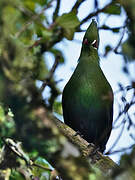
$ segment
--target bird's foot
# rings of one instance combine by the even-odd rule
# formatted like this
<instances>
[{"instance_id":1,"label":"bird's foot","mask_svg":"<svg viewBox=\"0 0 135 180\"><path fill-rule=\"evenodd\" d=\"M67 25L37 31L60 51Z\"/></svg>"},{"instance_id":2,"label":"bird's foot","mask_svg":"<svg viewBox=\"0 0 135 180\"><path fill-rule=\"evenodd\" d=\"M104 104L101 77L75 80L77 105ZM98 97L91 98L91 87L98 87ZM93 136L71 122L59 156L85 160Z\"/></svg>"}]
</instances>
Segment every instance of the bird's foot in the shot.
<instances>
[{"instance_id":1,"label":"bird's foot","mask_svg":"<svg viewBox=\"0 0 135 180\"><path fill-rule=\"evenodd\" d=\"M96 163L100 158L99 154L96 152L100 151L100 148L95 146L95 145L92 144L94 147L92 151L90 152L89 156L91 160L91 163Z\"/></svg>"},{"instance_id":2,"label":"bird's foot","mask_svg":"<svg viewBox=\"0 0 135 180\"><path fill-rule=\"evenodd\" d=\"M76 131L75 135L74 136L80 135L83 139L83 135L79 132L81 131Z\"/></svg>"},{"instance_id":3,"label":"bird's foot","mask_svg":"<svg viewBox=\"0 0 135 180\"><path fill-rule=\"evenodd\" d=\"M91 147L93 148L92 153L91 151L90 156L92 156L96 155L97 152L100 151L100 147L95 146L93 143L89 143L88 148Z\"/></svg>"},{"instance_id":4,"label":"bird's foot","mask_svg":"<svg viewBox=\"0 0 135 180\"><path fill-rule=\"evenodd\" d=\"M92 156L96 155L97 152L101 150L99 149L101 148L97 147L95 148L94 148L91 154Z\"/></svg>"},{"instance_id":5,"label":"bird's foot","mask_svg":"<svg viewBox=\"0 0 135 180\"><path fill-rule=\"evenodd\" d=\"M87 147L89 147L87 148L91 147L95 148L95 145L93 143L89 143Z\"/></svg>"}]
</instances>

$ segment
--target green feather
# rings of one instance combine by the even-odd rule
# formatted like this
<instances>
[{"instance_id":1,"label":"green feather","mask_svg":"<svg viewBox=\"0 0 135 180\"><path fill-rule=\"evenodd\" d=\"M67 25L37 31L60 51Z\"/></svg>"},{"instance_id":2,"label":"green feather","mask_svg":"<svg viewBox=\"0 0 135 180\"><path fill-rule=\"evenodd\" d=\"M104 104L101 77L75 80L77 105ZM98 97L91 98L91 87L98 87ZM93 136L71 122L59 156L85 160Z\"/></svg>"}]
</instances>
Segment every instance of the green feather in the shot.
<instances>
[{"instance_id":1,"label":"green feather","mask_svg":"<svg viewBox=\"0 0 135 180\"><path fill-rule=\"evenodd\" d=\"M103 152L111 131L112 126L113 114L113 95L111 87L104 75L99 65L99 58L98 54L97 47L99 43L99 38L97 25L94 19L91 24L88 28L86 32L83 40L81 53L79 58L79 62L74 72L69 81L65 87L63 92L62 101L64 120L66 124L67 124L75 130L80 132L88 142L94 143L101 148L99 149Z\"/></svg>"}]
</instances>

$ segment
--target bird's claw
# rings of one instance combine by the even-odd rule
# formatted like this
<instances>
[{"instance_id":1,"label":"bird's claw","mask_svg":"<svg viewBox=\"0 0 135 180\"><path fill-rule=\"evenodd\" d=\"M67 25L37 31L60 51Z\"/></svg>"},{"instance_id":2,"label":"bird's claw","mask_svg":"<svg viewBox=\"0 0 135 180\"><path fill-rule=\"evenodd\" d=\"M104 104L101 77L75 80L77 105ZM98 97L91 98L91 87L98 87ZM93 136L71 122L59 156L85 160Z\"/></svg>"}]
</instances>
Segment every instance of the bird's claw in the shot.
<instances>
[{"instance_id":1,"label":"bird's claw","mask_svg":"<svg viewBox=\"0 0 135 180\"><path fill-rule=\"evenodd\" d=\"M90 152L90 156L94 156L98 151L101 151L100 147L95 146L93 143L89 143L87 147L89 148L90 147L94 148L93 149L91 153Z\"/></svg>"},{"instance_id":2,"label":"bird's claw","mask_svg":"<svg viewBox=\"0 0 135 180\"><path fill-rule=\"evenodd\" d=\"M100 148L98 147L97 147L93 150L92 154L93 153L94 156L99 150L100 152Z\"/></svg>"},{"instance_id":3,"label":"bird's claw","mask_svg":"<svg viewBox=\"0 0 135 180\"><path fill-rule=\"evenodd\" d=\"M89 143L87 147L89 147L87 148L91 147L95 148L95 145L93 143Z\"/></svg>"},{"instance_id":4,"label":"bird's claw","mask_svg":"<svg viewBox=\"0 0 135 180\"><path fill-rule=\"evenodd\" d=\"M79 136L83 138L83 135L79 132L81 131L76 131L75 135L73 136L81 135Z\"/></svg>"}]
</instances>

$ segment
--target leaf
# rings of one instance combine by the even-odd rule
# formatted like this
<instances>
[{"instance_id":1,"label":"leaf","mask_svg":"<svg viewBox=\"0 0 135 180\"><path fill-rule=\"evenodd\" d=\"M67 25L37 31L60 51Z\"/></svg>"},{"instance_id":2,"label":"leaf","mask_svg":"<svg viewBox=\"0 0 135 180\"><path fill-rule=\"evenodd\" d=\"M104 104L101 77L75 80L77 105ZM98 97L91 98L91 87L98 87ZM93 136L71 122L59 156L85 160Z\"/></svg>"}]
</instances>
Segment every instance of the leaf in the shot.
<instances>
[{"instance_id":1,"label":"leaf","mask_svg":"<svg viewBox=\"0 0 135 180\"><path fill-rule=\"evenodd\" d=\"M134 61L135 59L135 53L134 48L128 39L127 41L125 41L122 45L122 51L125 56L126 54L127 59L130 61Z\"/></svg>"},{"instance_id":2,"label":"leaf","mask_svg":"<svg viewBox=\"0 0 135 180\"><path fill-rule=\"evenodd\" d=\"M58 24L65 29L68 28L73 28L77 27L80 23L75 13L73 12L69 12L71 13L66 13L56 19L56 23Z\"/></svg>"},{"instance_id":3,"label":"leaf","mask_svg":"<svg viewBox=\"0 0 135 180\"><path fill-rule=\"evenodd\" d=\"M44 80L44 79L47 75L48 74L48 70L44 60L42 57L41 59L37 65L37 69L38 73L36 74L38 74L37 79L40 80Z\"/></svg>"},{"instance_id":4,"label":"leaf","mask_svg":"<svg viewBox=\"0 0 135 180\"><path fill-rule=\"evenodd\" d=\"M115 33L119 33L120 29L119 27L117 28L118 27L114 28L116 27L112 28L106 25L104 25L100 28L106 30L110 30L114 32Z\"/></svg>"},{"instance_id":5,"label":"leaf","mask_svg":"<svg viewBox=\"0 0 135 180\"><path fill-rule=\"evenodd\" d=\"M110 6L104 10L104 13L116 15L120 15L121 13L121 6L118 4L114 4Z\"/></svg>"},{"instance_id":6,"label":"leaf","mask_svg":"<svg viewBox=\"0 0 135 180\"><path fill-rule=\"evenodd\" d=\"M42 29L42 37L44 37L44 39L49 40L52 36L52 32L49 31L44 29L43 31Z\"/></svg>"},{"instance_id":7,"label":"leaf","mask_svg":"<svg viewBox=\"0 0 135 180\"><path fill-rule=\"evenodd\" d=\"M64 30L64 35L68 40L72 40L75 32L75 29L80 23L78 19L78 18L74 12L69 12L71 13L66 13L56 19L56 24L60 25Z\"/></svg>"},{"instance_id":8,"label":"leaf","mask_svg":"<svg viewBox=\"0 0 135 180\"><path fill-rule=\"evenodd\" d=\"M62 107L61 102L59 102L55 101L53 107L53 111L59 114L60 115L62 115Z\"/></svg>"},{"instance_id":9,"label":"leaf","mask_svg":"<svg viewBox=\"0 0 135 180\"><path fill-rule=\"evenodd\" d=\"M14 115L10 108L8 110L8 116L13 117L14 117Z\"/></svg>"},{"instance_id":10,"label":"leaf","mask_svg":"<svg viewBox=\"0 0 135 180\"><path fill-rule=\"evenodd\" d=\"M13 169L10 176L10 180L25 180L25 177L23 176L18 172Z\"/></svg>"},{"instance_id":11,"label":"leaf","mask_svg":"<svg viewBox=\"0 0 135 180\"><path fill-rule=\"evenodd\" d=\"M120 29L121 28L112 28L112 31L115 33L119 33Z\"/></svg>"},{"instance_id":12,"label":"leaf","mask_svg":"<svg viewBox=\"0 0 135 180\"><path fill-rule=\"evenodd\" d=\"M75 29L73 28L67 29L69 28L65 29L64 30L64 35L68 40L72 40L75 32Z\"/></svg>"},{"instance_id":13,"label":"leaf","mask_svg":"<svg viewBox=\"0 0 135 180\"><path fill-rule=\"evenodd\" d=\"M33 0L28 0L30 1L26 0L24 2L24 5L29 9L34 12L36 4Z\"/></svg>"},{"instance_id":14,"label":"leaf","mask_svg":"<svg viewBox=\"0 0 135 180\"><path fill-rule=\"evenodd\" d=\"M9 150L11 150L18 156L24 160L25 160L25 161L29 166L31 163L31 161L29 157L23 150L21 146L21 142L17 142L10 138L8 138L4 139L5 144L11 149Z\"/></svg>"},{"instance_id":15,"label":"leaf","mask_svg":"<svg viewBox=\"0 0 135 180\"><path fill-rule=\"evenodd\" d=\"M34 176L36 177L40 177L40 179L47 180L51 179L50 178L50 174L51 172L45 169L48 168L53 169L45 159L41 157L38 157L34 163L38 166L33 166L32 171Z\"/></svg>"},{"instance_id":16,"label":"leaf","mask_svg":"<svg viewBox=\"0 0 135 180\"><path fill-rule=\"evenodd\" d=\"M109 55L108 54L112 49L113 48L109 45L108 44L105 48L105 56Z\"/></svg>"},{"instance_id":17,"label":"leaf","mask_svg":"<svg viewBox=\"0 0 135 180\"><path fill-rule=\"evenodd\" d=\"M3 122L5 119L5 113L3 108L2 107L1 105L0 107L0 122Z\"/></svg>"},{"instance_id":18,"label":"leaf","mask_svg":"<svg viewBox=\"0 0 135 180\"><path fill-rule=\"evenodd\" d=\"M61 50L53 48L50 50L51 54L52 52L54 56L57 57L58 57L59 63L64 63L64 56Z\"/></svg>"}]
</instances>

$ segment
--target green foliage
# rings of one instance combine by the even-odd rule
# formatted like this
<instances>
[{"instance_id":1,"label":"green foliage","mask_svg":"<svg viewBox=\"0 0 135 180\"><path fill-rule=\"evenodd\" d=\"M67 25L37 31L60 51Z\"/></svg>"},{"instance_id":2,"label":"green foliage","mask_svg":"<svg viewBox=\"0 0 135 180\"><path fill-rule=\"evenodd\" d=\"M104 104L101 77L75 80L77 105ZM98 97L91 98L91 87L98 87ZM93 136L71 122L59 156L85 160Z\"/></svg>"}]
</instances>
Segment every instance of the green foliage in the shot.
<instances>
[{"instance_id":1,"label":"green foliage","mask_svg":"<svg viewBox=\"0 0 135 180\"><path fill-rule=\"evenodd\" d=\"M19 172L15 170L12 170L10 177L11 180L25 180L25 177Z\"/></svg>"},{"instance_id":2,"label":"green foliage","mask_svg":"<svg viewBox=\"0 0 135 180\"><path fill-rule=\"evenodd\" d=\"M48 171L43 168L49 168L49 166L46 160L40 157L38 157L36 161L35 160L35 164L38 166L36 167L35 165L32 170L33 176L38 177L40 177L41 180L49 180L51 174L49 170ZM42 168L37 167L39 166Z\"/></svg>"},{"instance_id":3,"label":"green foliage","mask_svg":"<svg viewBox=\"0 0 135 180\"><path fill-rule=\"evenodd\" d=\"M72 40L75 32L75 29L80 23L77 17L75 12L69 12L71 13L66 13L56 19L56 23L61 26L64 30L64 35L68 40Z\"/></svg>"},{"instance_id":4,"label":"green foliage","mask_svg":"<svg viewBox=\"0 0 135 180\"><path fill-rule=\"evenodd\" d=\"M135 60L135 56L134 45L133 46L129 40L128 40L124 42L122 46L122 50L124 54L129 58L127 59L131 61Z\"/></svg>"},{"instance_id":5,"label":"green foliage","mask_svg":"<svg viewBox=\"0 0 135 180\"><path fill-rule=\"evenodd\" d=\"M71 13L66 13L56 19L56 23L60 25L61 26L66 29L66 28L70 28L68 29L77 27L80 23L75 13L73 12L69 12Z\"/></svg>"},{"instance_id":6,"label":"green foliage","mask_svg":"<svg viewBox=\"0 0 135 180\"><path fill-rule=\"evenodd\" d=\"M106 8L104 12L104 13L116 15L120 15L121 13L121 8L120 4L112 4L112 5Z\"/></svg>"},{"instance_id":7,"label":"green foliage","mask_svg":"<svg viewBox=\"0 0 135 180\"><path fill-rule=\"evenodd\" d=\"M93 166L92 168L92 172L90 173L89 178L91 180L105 180L108 179L104 176L103 175L101 172L100 170L99 172L99 169Z\"/></svg>"},{"instance_id":8,"label":"green foliage","mask_svg":"<svg viewBox=\"0 0 135 180\"><path fill-rule=\"evenodd\" d=\"M42 180L49 180L51 175L52 168L44 158L40 157L36 158L35 162L31 160L28 154L25 153L22 148L20 142L16 142L9 138L3 140L5 144L2 148L1 152L0 153L0 166L7 167L14 161L14 166L17 168L9 171L8 172L5 167L5 173L6 178L9 178L9 175L12 180L18 179L27 179L28 177L31 178L31 177L36 178L36 177ZM4 173L4 171L1 171L1 173ZM19 158L16 159L15 156ZM0 177L2 177L1 174ZM16 161L17 163L15 163ZM16 167L15 165L16 164Z\"/></svg>"},{"instance_id":9,"label":"green foliage","mask_svg":"<svg viewBox=\"0 0 135 180\"><path fill-rule=\"evenodd\" d=\"M59 102L55 101L53 108L53 111L61 115L62 115L62 111L61 102Z\"/></svg>"},{"instance_id":10,"label":"green foliage","mask_svg":"<svg viewBox=\"0 0 135 180\"><path fill-rule=\"evenodd\" d=\"M81 31L80 22L77 12L83 1L77 1L75 7L67 13L65 13L59 16L59 7L56 6L56 11L53 10L52 14L48 16L47 11L50 7L54 8L55 4L59 1L43 0L0 0L0 104L0 138L4 136L9 137L22 142L24 151L16 142L14 145L25 153L22 159L17 154L14 158L15 153L11 152L5 155L2 154L4 148L2 139L0 139L0 151L2 155L7 161L5 169L0 169L0 177L5 178L5 180L26 179L31 178L31 174L34 178L45 179L49 179L51 175L51 171L45 170L45 167L49 167L45 159L55 164L59 164L59 162L54 163L54 157L61 151L61 147L56 139L57 129L53 129L53 126L48 127L50 122L46 125L35 115L38 108L43 106L46 110L46 112L52 111L62 115L61 103L57 101L58 94L61 94L54 76L55 69L65 62L65 57L61 49L55 48L56 44L61 42L65 37L69 40L73 40L76 31ZM135 15L135 0L130 0L128 1L120 1L119 4L113 3L102 11L101 12L109 15L121 15L121 5L127 14L128 20L127 28L129 32L127 40L122 44L122 52L131 60L135 59L134 49L135 39L134 41L135 27L134 23ZM49 71L44 54L44 53L48 52L52 54L54 58L58 62L55 68ZM108 25L103 25L103 30L110 30L115 33L121 33L121 27L110 28ZM31 158L37 160L35 162L40 166L44 167L33 166L27 166ZM106 55L114 49L108 44L105 49ZM46 96L49 97L45 90L47 86L50 88L50 96L49 101L46 101ZM45 83L45 89L41 90L37 85L40 79L40 83ZM90 179L95 179L98 173L97 170L90 175ZM89 15L86 19L82 24L89 20ZM55 14L55 18L53 18L53 13ZM90 17L92 17L91 11L90 13ZM13 168L17 165L16 169Z\"/></svg>"},{"instance_id":11,"label":"green foliage","mask_svg":"<svg viewBox=\"0 0 135 180\"><path fill-rule=\"evenodd\" d=\"M3 122L5 119L5 114L4 110L0 105L0 122Z\"/></svg>"},{"instance_id":12,"label":"green foliage","mask_svg":"<svg viewBox=\"0 0 135 180\"><path fill-rule=\"evenodd\" d=\"M15 131L15 123L13 118L14 116L10 108L6 108L2 106L2 103L0 106L0 134L3 136L11 136Z\"/></svg>"},{"instance_id":13,"label":"green foliage","mask_svg":"<svg viewBox=\"0 0 135 180\"><path fill-rule=\"evenodd\" d=\"M62 63L60 64L64 63L64 59L65 59L62 51L58 49L54 48L52 48L51 50L50 48L50 53L51 51L52 55L54 55L54 57L59 59L59 63Z\"/></svg>"},{"instance_id":14,"label":"green foliage","mask_svg":"<svg viewBox=\"0 0 135 180\"><path fill-rule=\"evenodd\" d=\"M122 48L122 53L123 53L125 57L124 59L131 61L134 61L135 59L135 50L134 52L135 44L135 25L134 21L135 15L135 1L133 0L131 0L127 2L126 1L122 1L122 3L123 7L127 14L127 18L128 18L126 22L126 25L128 37L124 43L123 41Z\"/></svg>"},{"instance_id":15,"label":"green foliage","mask_svg":"<svg viewBox=\"0 0 135 180\"><path fill-rule=\"evenodd\" d=\"M108 53L112 50L112 47L109 45L108 44L105 48L105 56L109 54Z\"/></svg>"},{"instance_id":16,"label":"green foliage","mask_svg":"<svg viewBox=\"0 0 135 180\"><path fill-rule=\"evenodd\" d=\"M108 30L112 30L112 32L117 33L119 33L120 29L121 28L116 28L118 27L114 28L116 27L112 28L108 27L110 26L104 25L103 24L102 29Z\"/></svg>"}]
</instances>

